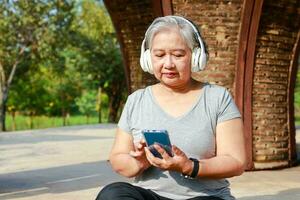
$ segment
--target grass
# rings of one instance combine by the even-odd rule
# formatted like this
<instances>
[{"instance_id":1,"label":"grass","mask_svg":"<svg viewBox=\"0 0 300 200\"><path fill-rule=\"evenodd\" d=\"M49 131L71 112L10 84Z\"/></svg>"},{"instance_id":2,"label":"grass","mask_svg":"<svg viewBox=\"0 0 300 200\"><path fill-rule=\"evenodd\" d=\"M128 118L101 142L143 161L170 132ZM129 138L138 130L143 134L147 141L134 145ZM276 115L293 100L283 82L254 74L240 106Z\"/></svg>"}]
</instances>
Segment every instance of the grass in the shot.
<instances>
[{"instance_id":1,"label":"grass","mask_svg":"<svg viewBox=\"0 0 300 200\"><path fill-rule=\"evenodd\" d=\"M30 116L18 115L15 118L15 124L13 123L13 119L11 115L7 115L6 118L6 127L7 131L21 130L36 129L40 129L54 127L59 127L63 126L63 119L64 118L60 117L36 116L30 119ZM98 122L98 117L96 116L92 116L87 119L86 116L78 115L80 116L71 116L66 119L66 126L76 125L91 124L97 124ZM108 120L102 120L105 122Z\"/></svg>"}]
</instances>

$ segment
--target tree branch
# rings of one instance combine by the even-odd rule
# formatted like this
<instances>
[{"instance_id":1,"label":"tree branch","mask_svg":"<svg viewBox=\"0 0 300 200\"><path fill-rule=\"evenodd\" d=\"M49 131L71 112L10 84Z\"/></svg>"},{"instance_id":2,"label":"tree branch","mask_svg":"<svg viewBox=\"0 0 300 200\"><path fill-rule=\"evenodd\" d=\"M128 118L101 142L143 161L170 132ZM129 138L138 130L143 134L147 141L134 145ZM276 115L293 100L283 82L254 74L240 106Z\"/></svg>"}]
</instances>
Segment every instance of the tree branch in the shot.
<instances>
[{"instance_id":1,"label":"tree branch","mask_svg":"<svg viewBox=\"0 0 300 200\"><path fill-rule=\"evenodd\" d=\"M4 88L3 87L5 83L5 75L3 66L0 60L0 84L1 84L0 88Z\"/></svg>"},{"instance_id":2,"label":"tree branch","mask_svg":"<svg viewBox=\"0 0 300 200\"><path fill-rule=\"evenodd\" d=\"M26 47L24 46L23 46L20 51L13 66L8 79L7 82L7 90L10 86L13 78L18 64L19 64L19 60L20 56L24 53Z\"/></svg>"}]
</instances>

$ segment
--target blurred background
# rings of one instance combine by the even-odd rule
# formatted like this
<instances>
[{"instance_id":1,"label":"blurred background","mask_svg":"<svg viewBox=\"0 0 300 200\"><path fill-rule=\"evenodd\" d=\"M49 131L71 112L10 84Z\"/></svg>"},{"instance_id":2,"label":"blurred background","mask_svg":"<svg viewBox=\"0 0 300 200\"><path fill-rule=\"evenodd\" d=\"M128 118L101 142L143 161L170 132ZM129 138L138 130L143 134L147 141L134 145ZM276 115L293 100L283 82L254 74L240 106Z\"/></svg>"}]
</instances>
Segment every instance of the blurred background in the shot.
<instances>
[{"instance_id":1,"label":"blurred background","mask_svg":"<svg viewBox=\"0 0 300 200\"><path fill-rule=\"evenodd\" d=\"M0 73L1 77L0 100L0 122L2 131L9 131L29 129L36 129L61 126L97 123L116 122L127 94L124 71L120 50L112 23L102 1L80 1L63 0L57 1L4 1L0 0Z\"/></svg>"}]
</instances>

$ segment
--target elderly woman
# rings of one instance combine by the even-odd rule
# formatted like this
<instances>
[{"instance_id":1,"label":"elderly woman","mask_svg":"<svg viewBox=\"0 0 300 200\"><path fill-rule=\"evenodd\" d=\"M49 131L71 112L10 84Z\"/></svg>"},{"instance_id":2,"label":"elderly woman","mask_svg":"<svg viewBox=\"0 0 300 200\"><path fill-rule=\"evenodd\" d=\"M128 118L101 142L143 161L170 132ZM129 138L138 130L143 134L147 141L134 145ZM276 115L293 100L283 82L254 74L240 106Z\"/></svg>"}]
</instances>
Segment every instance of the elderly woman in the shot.
<instances>
[{"instance_id":1,"label":"elderly woman","mask_svg":"<svg viewBox=\"0 0 300 200\"><path fill-rule=\"evenodd\" d=\"M225 88L211 84L198 82L190 77L192 72L202 70L206 63L206 54L205 47L197 28L187 19L177 16L157 17L147 30L142 46L141 59L141 65L144 70L153 74L159 83L137 91L129 96L126 103L119 122L114 144L110 156L110 161L114 170L123 176L136 178L132 184L119 182L108 185L99 193L97 200L130 200L136 199L140 200L193 199L221 199L230 200L235 198L231 195L228 182L225 178L241 175L244 171L245 161L245 151L241 116L230 94ZM153 155L143 140L142 133L143 129L164 129L168 131L172 146L173 156L169 155L160 145L154 144L155 149L161 154L160 158Z\"/></svg>"}]
</instances>

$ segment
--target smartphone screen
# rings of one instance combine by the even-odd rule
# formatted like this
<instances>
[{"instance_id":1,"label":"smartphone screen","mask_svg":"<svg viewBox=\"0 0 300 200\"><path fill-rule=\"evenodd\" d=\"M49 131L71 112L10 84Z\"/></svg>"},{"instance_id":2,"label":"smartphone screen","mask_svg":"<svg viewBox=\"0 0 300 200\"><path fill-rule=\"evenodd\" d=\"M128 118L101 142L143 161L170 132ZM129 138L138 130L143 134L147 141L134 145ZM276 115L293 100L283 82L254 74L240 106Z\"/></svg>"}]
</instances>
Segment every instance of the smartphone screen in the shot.
<instances>
[{"instance_id":1,"label":"smartphone screen","mask_svg":"<svg viewBox=\"0 0 300 200\"><path fill-rule=\"evenodd\" d=\"M171 143L169 137L167 130L143 130L142 132L146 141L146 143L149 148L149 149L154 156L157 157L162 158L162 157L159 152L155 149L153 145L156 143L160 145L161 147L165 149L165 151L170 155L168 156L173 156Z\"/></svg>"}]
</instances>

